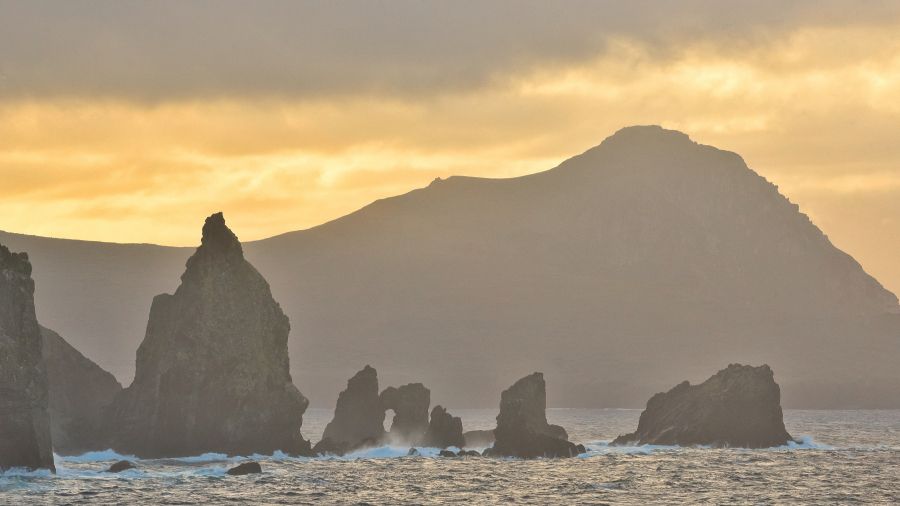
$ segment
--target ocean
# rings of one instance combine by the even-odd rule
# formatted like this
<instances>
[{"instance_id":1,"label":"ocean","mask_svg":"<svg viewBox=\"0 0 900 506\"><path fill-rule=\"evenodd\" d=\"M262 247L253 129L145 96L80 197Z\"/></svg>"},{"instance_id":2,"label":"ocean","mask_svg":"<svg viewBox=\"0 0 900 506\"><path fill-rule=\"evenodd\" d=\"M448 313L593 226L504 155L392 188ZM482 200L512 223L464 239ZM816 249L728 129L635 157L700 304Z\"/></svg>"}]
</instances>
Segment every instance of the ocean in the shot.
<instances>
[{"instance_id":1,"label":"ocean","mask_svg":"<svg viewBox=\"0 0 900 506\"><path fill-rule=\"evenodd\" d=\"M698 504L900 504L900 410L862 411L785 410L786 429L800 442L783 447L763 450L662 447L608 447L608 440L635 429L641 410L595 409L548 409L548 420L566 427L572 441L585 444L590 451L579 458L529 461L487 458L439 458L435 449L420 449L421 456L407 457L408 447L376 447L338 458L293 458L282 455L249 457L262 463L261 475L227 476L226 469L249 458L210 454L178 459L136 460L137 469L113 475L102 472L113 462L128 457L106 450L73 457L56 456L57 474L11 470L0 474L0 504L432 504L455 503L488 504ZM496 410L450 409L453 414L462 417L465 430L493 428ZM310 409L304 418L303 435L316 441L332 414L331 410Z\"/></svg>"}]
</instances>

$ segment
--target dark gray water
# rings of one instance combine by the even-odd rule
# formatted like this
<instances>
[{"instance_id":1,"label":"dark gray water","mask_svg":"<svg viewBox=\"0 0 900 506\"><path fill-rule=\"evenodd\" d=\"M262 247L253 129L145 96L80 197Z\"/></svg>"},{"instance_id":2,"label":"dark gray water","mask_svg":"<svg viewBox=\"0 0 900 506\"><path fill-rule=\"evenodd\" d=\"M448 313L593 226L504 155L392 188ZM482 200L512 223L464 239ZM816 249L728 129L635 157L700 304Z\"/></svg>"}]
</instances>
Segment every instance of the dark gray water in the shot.
<instances>
[{"instance_id":1,"label":"dark gray water","mask_svg":"<svg viewBox=\"0 0 900 506\"><path fill-rule=\"evenodd\" d=\"M519 503L644 504L649 503L784 504L900 503L900 411L786 411L786 428L803 442L778 449L760 450L659 447L609 448L604 442L635 427L640 410L548 409L548 419L567 428L573 441L586 443L591 452L576 459L523 461L485 458L444 459L435 456L436 450L423 450L424 457L406 457L407 447L372 448L344 458L295 459L282 456L257 457L265 471L262 475L234 477L224 475L227 468L244 459L211 454L179 460L137 460L139 469L112 476L101 472L112 462L124 457L108 452L57 458L58 474L9 471L0 475L0 504L236 504L247 503L278 504ZM495 410L452 410L463 418L466 429L492 428ZM310 410L305 418L304 433L315 440L332 414L327 410Z\"/></svg>"}]
</instances>

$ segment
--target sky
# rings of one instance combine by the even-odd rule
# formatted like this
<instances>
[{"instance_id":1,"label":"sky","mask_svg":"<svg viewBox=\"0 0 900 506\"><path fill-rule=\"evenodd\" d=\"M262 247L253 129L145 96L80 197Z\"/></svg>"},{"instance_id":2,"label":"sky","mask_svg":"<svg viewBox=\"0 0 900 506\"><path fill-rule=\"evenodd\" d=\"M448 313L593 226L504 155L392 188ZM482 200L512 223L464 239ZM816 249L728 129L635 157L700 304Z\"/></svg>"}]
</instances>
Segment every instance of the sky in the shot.
<instances>
[{"instance_id":1,"label":"sky","mask_svg":"<svg viewBox=\"0 0 900 506\"><path fill-rule=\"evenodd\" d=\"M106 241L196 245L203 217L221 209L243 241L323 224L380 198L405 192L450 175L510 177L549 169L630 124L657 124L684 131L696 141L740 153L753 169L780 187L841 248L890 289L900 293L900 21L900 2L778 1L729 2L481 1L250 2L228 1L0 1L0 229L28 234Z\"/></svg>"}]
</instances>

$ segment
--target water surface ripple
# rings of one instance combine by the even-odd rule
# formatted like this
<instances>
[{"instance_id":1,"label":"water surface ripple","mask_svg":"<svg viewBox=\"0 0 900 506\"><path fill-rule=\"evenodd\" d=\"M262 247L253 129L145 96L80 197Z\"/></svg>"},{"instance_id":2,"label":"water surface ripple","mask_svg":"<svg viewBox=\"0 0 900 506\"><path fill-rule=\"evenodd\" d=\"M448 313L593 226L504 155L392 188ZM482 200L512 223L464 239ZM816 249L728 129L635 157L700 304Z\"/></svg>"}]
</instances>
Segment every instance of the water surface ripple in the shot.
<instances>
[{"instance_id":1,"label":"water surface ripple","mask_svg":"<svg viewBox=\"0 0 900 506\"><path fill-rule=\"evenodd\" d=\"M785 411L786 428L802 442L786 447L764 450L657 447L611 448L605 442L635 427L640 410L548 409L549 421L566 426L573 440L586 443L590 452L576 459L527 461L479 458L449 459L436 457L436 450L422 450L422 456L408 457L406 447L371 448L343 458L291 458L283 455L251 457L262 462L262 475L227 477L225 470L246 458L212 454L180 459L137 460L138 469L111 476L102 471L121 456L107 451L72 457L57 457L58 473L9 471L0 474L0 504L245 504L379 504L500 503L541 504L564 503L597 504L696 503L731 504L805 504L900 503L900 411ZM462 416L466 429L491 428L495 410L452 410ZM304 433L319 434L332 413L327 410L310 410L305 418Z\"/></svg>"}]
</instances>

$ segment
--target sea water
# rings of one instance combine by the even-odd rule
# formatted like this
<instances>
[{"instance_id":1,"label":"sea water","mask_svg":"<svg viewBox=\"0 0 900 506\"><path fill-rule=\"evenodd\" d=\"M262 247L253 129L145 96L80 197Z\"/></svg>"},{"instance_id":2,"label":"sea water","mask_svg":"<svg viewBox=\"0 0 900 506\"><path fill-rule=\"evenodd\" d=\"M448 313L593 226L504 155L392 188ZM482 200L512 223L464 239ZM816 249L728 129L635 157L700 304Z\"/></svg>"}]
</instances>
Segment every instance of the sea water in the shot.
<instances>
[{"instance_id":1,"label":"sea water","mask_svg":"<svg viewBox=\"0 0 900 506\"><path fill-rule=\"evenodd\" d=\"M572 441L584 443L590 451L578 458L524 460L485 458L440 458L436 449L420 449L420 456L407 456L409 448L389 446L362 450L343 457L293 458L285 455L233 457L213 453L177 459L142 460L108 451L56 458L57 473L11 470L0 474L0 504L353 504L519 503L524 504L675 504L698 503L727 504L797 504L900 503L900 411L785 411L785 425L798 442L767 450L687 448L661 446L608 447L608 440L635 429L640 410L549 409L548 421L566 427ZM496 410L456 410L450 412L463 418L465 430L493 428ZM332 415L330 410L310 409L304 418L303 433L315 441ZM262 475L227 476L225 470L249 458L261 462ZM111 463L126 458L134 460L138 468L113 475L103 472Z\"/></svg>"}]
</instances>

